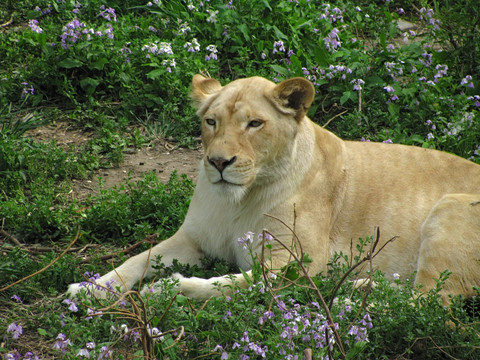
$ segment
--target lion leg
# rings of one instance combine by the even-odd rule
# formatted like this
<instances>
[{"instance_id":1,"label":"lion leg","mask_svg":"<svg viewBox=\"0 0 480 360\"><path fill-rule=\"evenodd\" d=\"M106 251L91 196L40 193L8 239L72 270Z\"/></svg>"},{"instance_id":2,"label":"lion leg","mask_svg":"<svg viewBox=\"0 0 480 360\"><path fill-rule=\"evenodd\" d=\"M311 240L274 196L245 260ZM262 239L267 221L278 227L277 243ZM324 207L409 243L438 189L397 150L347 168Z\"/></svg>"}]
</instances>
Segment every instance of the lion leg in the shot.
<instances>
[{"instance_id":1,"label":"lion leg","mask_svg":"<svg viewBox=\"0 0 480 360\"><path fill-rule=\"evenodd\" d=\"M421 244L419 253L415 283L423 286L421 291L427 291L436 287L436 280L441 272L448 270L452 273L445 283L441 292L442 300L445 306L449 303L449 295L462 295L468 298L476 294L472 287L480 285L480 194L448 194L437 202L430 212L421 228Z\"/></svg>"},{"instance_id":2,"label":"lion leg","mask_svg":"<svg viewBox=\"0 0 480 360\"><path fill-rule=\"evenodd\" d=\"M99 297L105 297L108 289L116 290L119 286L122 293L132 288L134 284L141 280L143 276L147 277L152 275L156 257L161 255L161 260L166 266L171 265L174 259L184 264L200 264L200 260L204 255L196 243L189 238L186 234L180 230L170 238L161 242L152 248L128 259L120 266L102 276L94 282L98 286L87 286L89 290ZM74 296L86 287L82 284L76 283L69 286L67 293L68 296Z\"/></svg>"}]
</instances>

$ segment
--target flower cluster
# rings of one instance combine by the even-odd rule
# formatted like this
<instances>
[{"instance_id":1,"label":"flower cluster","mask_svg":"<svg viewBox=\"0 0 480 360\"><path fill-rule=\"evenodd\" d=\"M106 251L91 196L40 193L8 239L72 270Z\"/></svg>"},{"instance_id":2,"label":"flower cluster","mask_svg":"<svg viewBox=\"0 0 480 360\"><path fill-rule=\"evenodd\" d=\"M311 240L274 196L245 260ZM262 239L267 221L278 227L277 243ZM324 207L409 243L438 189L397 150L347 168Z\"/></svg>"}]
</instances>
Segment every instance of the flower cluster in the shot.
<instances>
[{"instance_id":1,"label":"flower cluster","mask_svg":"<svg viewBox=\"0 0 480 360\"><path fill-rule=\"evenodd\" d=\"M81 40L85 39L89 42L92 38L92 35L99 37L106 35L108 38L113 39L114 37L113 27L110 22L107 23L106 28L103 32L99 30L95 30L92 28L87 28L86 24L77 18L76 18L64 26L62 30L63 32L61 36L61 45L63 49L67 49L71 44L75 44ZM101 12L97 15L109 21L114 20L116 23L117 19L114 8L106 8L102 5L100 8Z\"/></svg>"},{"instance_id":2,"label":"flower cluster","mask_svg":"<svg viewBox=\"0 0 480 360\"><path fill-rule=\"evenodd\" d=\"M33 95L34 93L34 89L33 85L32 85L27 82L22 82L23 88L21 96L23 98L29 94Z\"/></svg>"},{"instance_id":3,"label":"flower cluster","mask_svg":"<svg viewBox=\"0 0 480 360\"><path fill-rule=\"evenodd\" d=\"M422 7L424 8L421 8L419 12L420 12L419 19L426 22L430 25L436 30L438 30L440 21L439 20L434 18L433 15L434 13L433 9L427 8L429 9Z\"/></svg>"},{"instance_id":4,"label":"flower cluster","mask_svg":"<svg viewBox=\"0 0 480 360\"><path fill-rule=\"evenodd\" d=\"M323 39L325 46L328 51L333 53L333 52L337 51L337 49L341 47L341 43L342 44L338 35L339 34L339 30L337 28L333 28L329 34Z\"/></svg>"},{"instance_id":5,"label":"flower cluster","mask_svg":"<svg viewBox=\"0 0 480 360\"><path fill-rule=\"evenodd\" d=\"M37 20L35 19L31 19L28 24L30 28L33 32L39 33L43 33L43 29L37 25L39 24Z\"/></svg>"},{"instance_id":6,"label":"flower cluster","mask_svg":"<svg viewBox=\"0 0 480 360\"><path fill-rule=\"evenodd\" d=\"M78 308L76 304L73 300L69 299L66 299L62 302L69 306L69 310L73 312L77 312L78 310Z\"/></svg>"},{"instance_id":7,"label":"flower cluster","mask_svg":"<svg viewBox=\"0 0 480 360\"><path fill-rule=\"evenodd\" d=\"M160 42L160 44L157 40L156 42L148 44L146 44L142 47L142 51L147 51L147 58L150 58L150 54L157 55L171 55L175 54L173 52L171 43L165 42Z\"/></svg>"},{"instance_id":8,"label":"flower cluster","mask_svg":"<svg viewBox=\"0 0 480 360\"><path fill-rule=\"evenodd\" d=\"M246 250L253 245L254 241L255 234L252 232L246 232L243 237L238 238L237 241L239 245L243 247ZM265 241L269 242L273 241L273 237L269 233L265 232ZM264 236L262 232L257 235L257 239L258 243L262 243L264 239Z\"/></svg>"},{"instance_id":9,"label":"flower cluster","mask_svg":"<svg viewBox=\"0 0 480 360\"><path fill-rule=\"evenodd\" d=\"M347 335L342 339L347 346L352 346L359 342L368 342L368 330L372 328L373 324L369 314L365 313L362 318L355 320L356 311L352 311L352 305L345 305L337 315L338 321L332 325L322 313L323 311L317 302L302 304L291 298L285 301L277 294L274 308L263 311L252 310L252 314L258 317L258 323L265 329L271 329L277 332L281 341L268 347L247 331L243 331L231 346L218 344L213 351L219 351L222 359L227 359L230 351L241 359L260 358L295 359L302 347L315 349L319 355L323 351L332 350L335 343L334 329L339 331L344 325Z\"/></svg>"},{"instance_id":10,"label":"flower cluster","mask_svg":"<svg viewBox=\"0 0 480 360\"><path fill-rule=\"evenodd\" d=\"M209 54L205 56L205 60L208 61L212 59L215 60L217 60L217 55L218 51L216 46L214 45L208 45L206 48L206 49L209 53Z\"/></svg>"},{"instance_id":11,"label":"flower cluster","mask_svg":"<svg viewBox=\"0 0 480 360\"><path fill-rule=\"evenodd\" d=\"M272 53L275 54L278 52L285 52L286 50L283 41L279 40L274 42L273 47Z\"/></svg>"},{"instance_id":12,"label":"flower cluster","mask_svg":"<svg viewBox=\"0 0 480 360\"><path fill-rule=\"evenodd\" d=\"M340 9L336 7L332 9L330 9L331 5L327 3L323 5L323 12L320 16L320 19L327 19L330 23L334 24L338 22L342 23L344 22L343 15L343 11Z\"/></svg>"},{"instance_id":13,"label":"flower cluster","mask_svg":"<svg viewBox=\"0 0 480 360\"><path fill-rule=\"evenodd\" d=\"M475 95L473 96L469 96L467 99L474 102L475 107L480 107L480 97L479 95Z\"/></svg>"},{"instance_id":14,"label":"flower cluster","mask_svg":"<svg viewBox=\"0 0 480 360\"><path fill-rule=\"evenodd\" d=\"M36 11L40 13L40 15L44 15L48 14L52 12L52 6L50 3L47 8L42 10L39 6L36 6L34 9L34 11Z\"/></svg>"},{"instance_id":15,"label":"flower cluster","mask_svg":"<svg viewBox=\"0 0 480 360\"><path fill-rule=\"evenodd\" d=\"M353 84L353 90L356 91L361 91L362 89L362 85L366 84L365 83L364 80L360 79L355 79L350 82Z\"/></svg>"},{"instance_id":16,"label":"flower cluster","mask_svg":"<svg viewBox=\"0 0 480 360\"><path fill-rule=\"evenodd\" d=\"M170 73L172 72L172 68L176 68L176 63L175 59L166 59L162 61L162 65L165 67L166 71Z\"/></svg>"},{"instance_id":17,"label":"flower cluster","mask_svg":"<svg viewBox=\"0 0 480 360\"><path fill-rule=\"evenodd\" d=\"M86 24L80 21L76 18L70 22L65 25L62 30L63 32L61 36L60 35L61 41L62 46L63 50L68 48L68 42L75 43L81 38L82 40L83 34L87 34L94 33L94 29L86 30Z\"/></svg>"},{"instance_id":18,"label":"flower cluster","mask_svg":"<svg viewBox=\"0 0 480 360\"><path fill-rule=\"evenodd\" d=\"M474 88L475 87L472 81L472 77L471 75L467 75L461 80L460 84L462 85L466 85L470 88Z\"/></svg>"},{"instance_id":19,"label":"flower cluster","mask_svg":"<svg viewBox=\"0 0 480 360\"><path fill-rule=\"evenodd\" d=\"M206 20L206 21L212 23L217 23L216 16L219 12L218 10L213 11L208 9L206 10L209 14L209 16Z\"/></svg>"},{"instance_id":20,"label":"flower cluster","mask_svg":"<svg viewBox=\"0 0 480 360\"><path fill-rule=\"evenodd\" d=\"M23 330L22 326L16 324L16 323L11 323L8 327L7 329L7 333L11 334L12 338L12 339L17 340L23 332Z\"/></svg>"},{"instance_id":21,"label":"flower cluster","mask_svg":"<svg viewBox=\"0 0 480 360\"><path fill-rule=\"evenodd\" d=\"M53 346L53 349L58 350L63 354L65 354L67 351L69 345L70 347L72 343L70 339L68 339L66 335L62 333L59 333L57 336L56 341Z\"/></svg>"},{"instance_id":22,"label":"flower cluster","mask_svg":"<svg viewBox=\"0 0 480 360\"><path fill-rule=\"evenodd\" d=\"M397 95L392 93L396 92L395 91L395 90L392 86L388 85L383 88L388 94L392 94L389 101L395 101L399 99Z\"/></svg>"},{"instance_id":23,"label":"flower cluster","mask_svg":"<svg viewBox=\"0 0 480 360\"><path fill-rule=\"evenodd\" d=\"M198 52L201 50L200 45L197 39L193 37L192 42L187 42L184 44L184 48L187 48L187 51L190 52Z\"/></svg>"},{"instance_id":24,"label":"flower cluster","mask_svg":"<svg viewBox=\"0 0 480 360\"><path fill-rule=\"evenodd\" d=\"M100 17L102 17L108 21L110 21L113 19L114 22L117 22L117 18L115 13L115 9L111 8L106 8L103 4L100 8L100 10L103 10L97 15Z\"/></svg>"}]
</instances>

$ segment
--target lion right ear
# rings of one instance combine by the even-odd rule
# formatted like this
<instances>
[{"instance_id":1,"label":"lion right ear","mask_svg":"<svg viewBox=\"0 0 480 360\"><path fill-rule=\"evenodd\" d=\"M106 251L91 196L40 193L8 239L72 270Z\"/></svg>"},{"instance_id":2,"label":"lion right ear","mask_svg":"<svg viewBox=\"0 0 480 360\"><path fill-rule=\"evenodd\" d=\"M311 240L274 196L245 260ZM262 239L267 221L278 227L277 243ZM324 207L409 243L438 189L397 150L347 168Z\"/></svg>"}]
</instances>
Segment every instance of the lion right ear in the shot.
<instances>
[{"instance_id":1,"label":"lion right ear","mask_svg":"<svg viewBox=\"0 0 480 360\"><path fill-rule=\"evenodd\" d=\"M294 112L294 116L297 121L302 120L307 113L314 99L315 90L311 82L303 78L298 77L285 80L274 87L273 92L273 98L275 102L283 108Z\"/></svg>"},{"instance_id":2,"label":"lion right ear","mask_svg":"<svg viewBox=\"0 0 480 360\"><path fill-rule=\"evenodd\" d=\"M195 102L199 103L221 90L222 86L216 79L211 78L207 78L199 74L195 74L192 80L192 90L191 97Z\"/></svg>"}]
</instances>

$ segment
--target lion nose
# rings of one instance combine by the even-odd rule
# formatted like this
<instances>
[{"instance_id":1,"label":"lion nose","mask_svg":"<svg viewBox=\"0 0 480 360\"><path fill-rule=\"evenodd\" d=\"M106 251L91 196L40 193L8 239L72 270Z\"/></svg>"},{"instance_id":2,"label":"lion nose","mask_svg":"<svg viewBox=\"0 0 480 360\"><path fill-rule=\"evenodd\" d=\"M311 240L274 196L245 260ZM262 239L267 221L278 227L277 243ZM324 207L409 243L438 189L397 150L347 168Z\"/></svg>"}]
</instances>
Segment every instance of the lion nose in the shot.
<instances>
[{"instance_id":1,"label":"lion nose","mask_svg":"<svg viewBox=\"0 0 480 360\"><path fill-rule=\"evenodd\" d=\"M213 158L208 157L208 162L213 166L221 173L222 173L225 168L229 166L235 162L237 157L235 156L233 156L230 160L226 159L217 157L213 157Z\"/></svg>"}]
</instances>

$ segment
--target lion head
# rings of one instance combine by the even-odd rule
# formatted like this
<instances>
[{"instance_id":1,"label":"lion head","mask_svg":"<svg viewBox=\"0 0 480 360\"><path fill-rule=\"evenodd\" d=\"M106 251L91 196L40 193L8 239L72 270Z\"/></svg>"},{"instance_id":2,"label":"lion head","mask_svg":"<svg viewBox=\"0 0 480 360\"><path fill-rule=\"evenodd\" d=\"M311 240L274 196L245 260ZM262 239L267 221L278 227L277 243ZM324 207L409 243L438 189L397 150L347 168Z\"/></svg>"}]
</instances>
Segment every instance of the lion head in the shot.
<instances>
[{"instance_id":1,"label":"lion head","mask_svg":"<svg viewBox=\"0 0 480 360\"><path fill-rule=\"evenodd\" d=\"M217 80L199 75L194 75L192 97L196 103L198 116L202 119L202 142L205 152L203 163L204 170L209 182L224 196L239 202L252 187L270 183L272 178L285 175L281 168L288 168L299 124L304 118L314 98L314 88L310 82L302 78L293 78L277 84L260 77L254 77L236 80L223 87Z\"/></svg>"}]
</instances>

